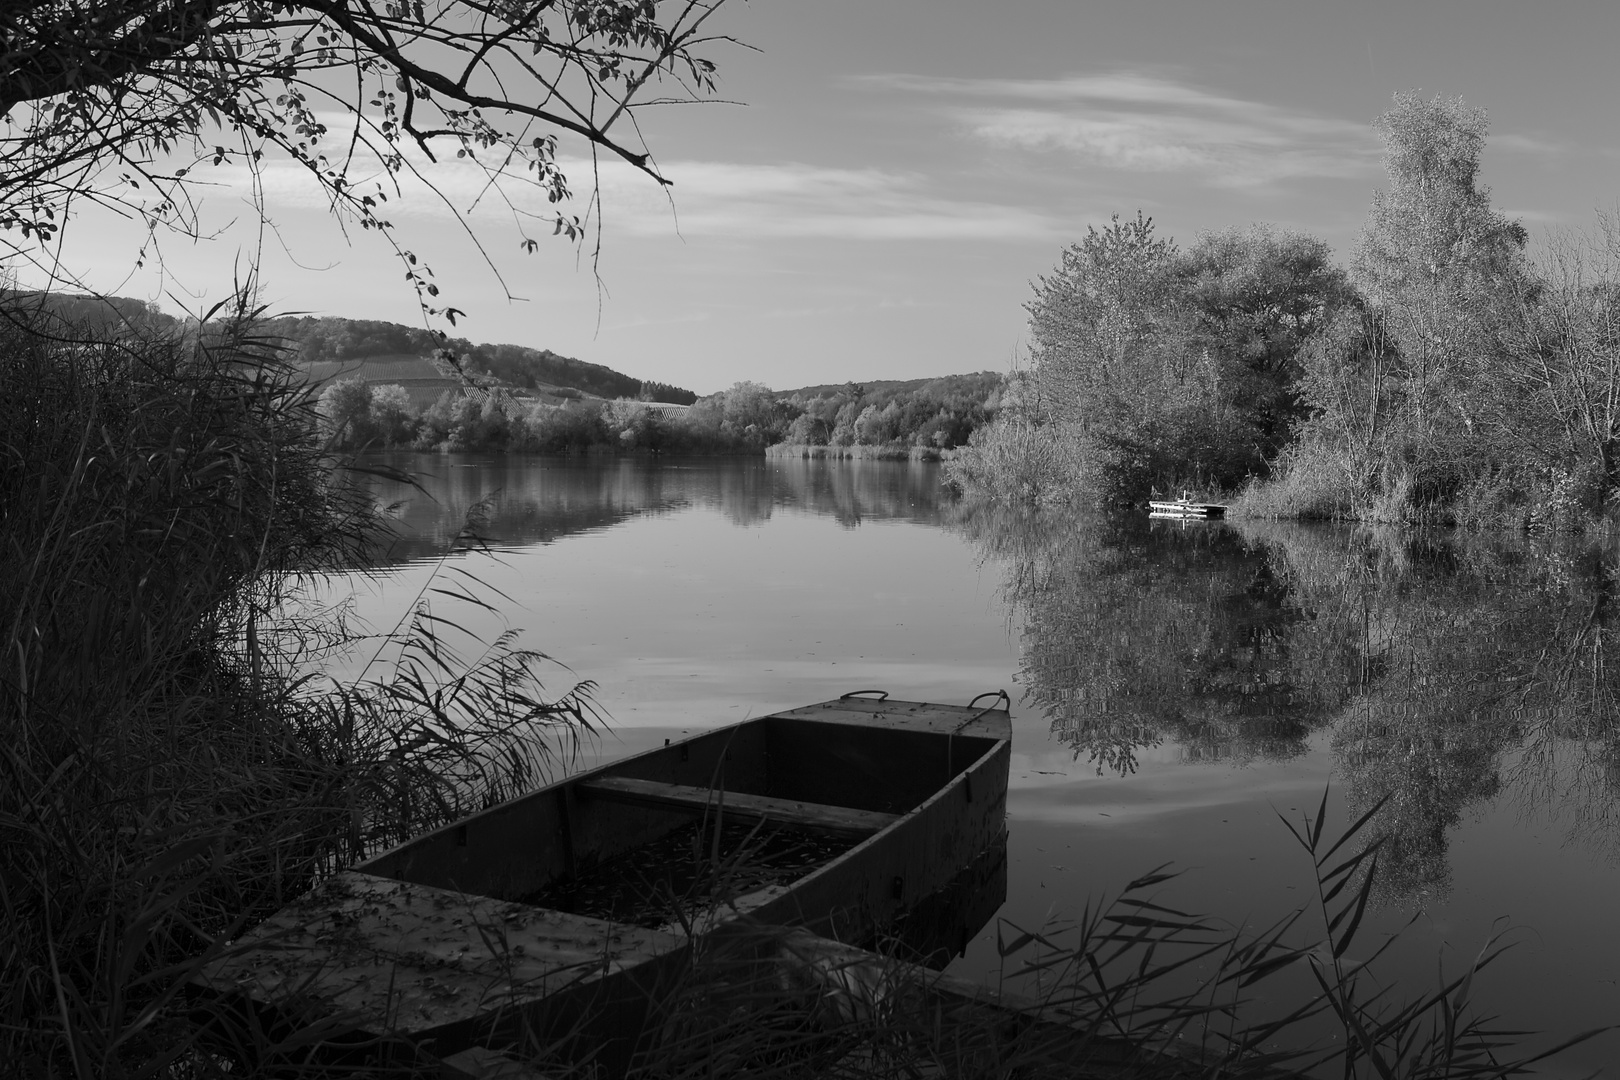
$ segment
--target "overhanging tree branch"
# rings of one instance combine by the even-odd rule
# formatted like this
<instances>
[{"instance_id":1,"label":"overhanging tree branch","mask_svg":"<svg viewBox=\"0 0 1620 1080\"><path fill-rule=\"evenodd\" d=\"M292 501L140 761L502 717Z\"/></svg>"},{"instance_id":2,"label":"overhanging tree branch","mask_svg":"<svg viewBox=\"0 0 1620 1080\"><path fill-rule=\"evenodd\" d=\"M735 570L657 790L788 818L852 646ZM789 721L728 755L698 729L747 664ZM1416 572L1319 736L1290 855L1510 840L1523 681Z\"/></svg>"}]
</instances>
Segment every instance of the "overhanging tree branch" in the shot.
<instances>
[{"instance_id":1,"label":"overhanging tree branch","mask_svg":"<svg viewBox=\"0 0 1620 1080\"><path fill-rule=\"evenodd\" d=\"M583 225L558 207L571 193L556 159L559 138L576 137L667 185L633 123L619 131L649 85L670 83L681 100L713 99L715 65L701 51L729 38L702 33L720 0L171 0L15 0L0 12L0 227L20 231L25 242L52 243L78 198L117 206L156 227L196 234L195 208L189 200L201 163L258 165L266 152L280 152L299 164L325 189L334 212L366 229L390 229L379 211L385 193L360 189L383 177L397 189L400 173L431 181L410 164L407 148L436 163L444 143L485 172L492 187L523 185L546 196L555 232L577 239ZM347 116L341 153L326 156L330 105Z\"/></svg>"}]
</instances>

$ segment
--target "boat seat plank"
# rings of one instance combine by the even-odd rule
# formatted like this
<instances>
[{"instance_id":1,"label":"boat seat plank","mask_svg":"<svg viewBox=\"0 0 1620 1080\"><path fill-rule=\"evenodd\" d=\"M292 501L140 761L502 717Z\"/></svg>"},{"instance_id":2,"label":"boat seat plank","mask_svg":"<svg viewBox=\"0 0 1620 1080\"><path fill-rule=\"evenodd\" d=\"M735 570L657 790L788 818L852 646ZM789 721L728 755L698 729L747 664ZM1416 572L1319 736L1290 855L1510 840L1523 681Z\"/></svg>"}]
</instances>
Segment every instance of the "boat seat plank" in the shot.
<instances>
[{"instance_id":1,"label":"boat seat plank","mask_svg":"<svg viewBox=\"0 0 1620 1080\"><path fill-rule=\"evenodd\" d=\"M700 813L720 805L726 814L765 819L775 822L828 832L861 835L871 834L896 821L900 815L735 792L718 792L706 788L624 777L609 776L579 782L577 790L591 797L676 808Z\"/></svg>"}]
</instances>

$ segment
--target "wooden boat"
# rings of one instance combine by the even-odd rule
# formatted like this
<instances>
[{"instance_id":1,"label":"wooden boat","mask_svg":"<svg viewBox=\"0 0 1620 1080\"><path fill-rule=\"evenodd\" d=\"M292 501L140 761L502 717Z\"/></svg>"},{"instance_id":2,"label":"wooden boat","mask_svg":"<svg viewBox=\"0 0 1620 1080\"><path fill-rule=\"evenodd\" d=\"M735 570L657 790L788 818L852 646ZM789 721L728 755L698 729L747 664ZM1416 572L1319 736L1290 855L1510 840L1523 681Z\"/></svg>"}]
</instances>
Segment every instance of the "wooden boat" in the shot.
<instances>
[{"instance_id":1,"label":"wooden boat","mask_svg":"<svg viewBox=\"0 0 1620 1080\"><path fill-rule=\"evenodd\" d=\"M1149 500L1150 517L1161 518L1188 518L1211 519L1224 517L1227 507L1223 504L1204 503L1194 502L1185 496L1174 500Z\"/></svg>"},{"instance_id":2,"label":"wooden boat","mask_svg":"<svg viewBox=\"0 0 1620 1080\"><path fill-rule=\"evenodd\" d=\"M689 962L693 943L744 925L795 926L840 942L859 943L941 888L1003 838L1011 734L1007 697L999 691L988 707L914 703L861 693L711 731L572 777L436 830L333 877L244 936L198 979L213 1001L236 1002L254 1030L315 1023L330 1040L393 1041L442 1059L471 1048L520 1039L573 1040L612 1073L622 1071L648 1011Z\"/></svg>"}]
</instances>

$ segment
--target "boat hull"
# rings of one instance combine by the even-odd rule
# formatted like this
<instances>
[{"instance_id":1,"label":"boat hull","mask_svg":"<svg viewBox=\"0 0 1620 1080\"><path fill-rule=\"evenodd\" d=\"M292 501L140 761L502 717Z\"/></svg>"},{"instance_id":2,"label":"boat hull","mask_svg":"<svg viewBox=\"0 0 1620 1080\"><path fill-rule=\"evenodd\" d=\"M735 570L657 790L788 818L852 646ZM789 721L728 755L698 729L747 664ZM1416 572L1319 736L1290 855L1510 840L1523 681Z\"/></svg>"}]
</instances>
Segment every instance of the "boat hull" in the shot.
<instances>
[{"instance_id":1,"label":"boat hull","mask_svg":"<svg viewBox=\"0 0 1620 1080\"><path fill-rule=\"evenodd\" d=\"M571 1032L616 1072L624 1065L645 1016L688 965L694 942L760 925L796 926L850 944L868 941L1003 840L1011 734L1007 711L849 698L781 713L694 737L559 782L415 839L330 880L244 937L201 980L212 994L285 1015L291 1004L361 1040L395 1040L441 1057L472 1046ZM846 850L798 878L727 896L705 910L672 911L664 925L638 925L525 903L524 899L603 862L632 852L696 819L709 823L730 814L844 838Z\"/></svg>"}]
</instances>

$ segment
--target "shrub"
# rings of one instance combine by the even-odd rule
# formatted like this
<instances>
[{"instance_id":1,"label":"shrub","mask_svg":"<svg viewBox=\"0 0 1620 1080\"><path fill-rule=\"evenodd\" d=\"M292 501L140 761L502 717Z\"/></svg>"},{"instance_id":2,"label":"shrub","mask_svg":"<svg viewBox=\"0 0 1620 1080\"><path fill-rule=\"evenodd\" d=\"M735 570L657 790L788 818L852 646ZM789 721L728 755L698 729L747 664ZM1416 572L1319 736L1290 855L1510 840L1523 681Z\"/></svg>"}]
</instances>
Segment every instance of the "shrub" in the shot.
<instances>
[{"instance_id":1,"label":"shrub","mask_svg":"<svg viewBox=\"0 0 1620 1080\"><path fill-rule=\"evenodd\" d=\"M944 467L944 482L967 496L998 502L1040 505L1065 502L1074 497L1079 466L1073 438L1064 435L1060 426L1007 419L976 429L966 444Z\"/></svg>"},{"instance_id":2,"label":"shrub","mask_svg":"<svg viewBox=\"0 0 1620 1080\"><path fill-rule=\"evenodd\" d=\"M1252 480L1231 503L1229 513L1234 516L1328 520L1342 520L1352 516L1356 507L1366 500L1366 487L1355 479L1353 465L1323 444L1308 442L1285 452L1274 465L1268 478Z\"/></svg>"},{"instance_id":3,"label":"shrub","mask_svg":"<svg viewBox=\"0 0 1620 1080\"><path fill-rule=\"evenodd\" d=\"M576 453L604 443L608 437L600 409L571 405L557 406L535 403L522 416L509 448L544 453Z\"/></svg>"}]
</instances>

